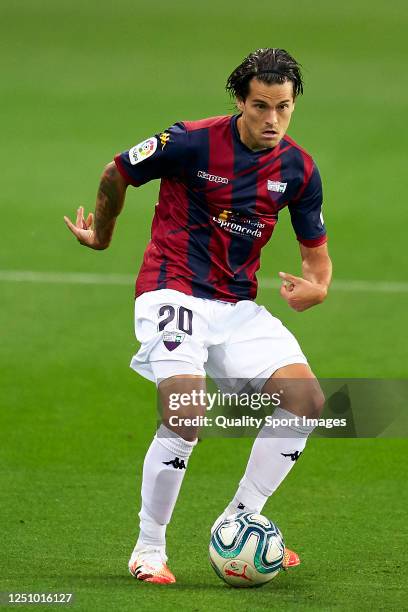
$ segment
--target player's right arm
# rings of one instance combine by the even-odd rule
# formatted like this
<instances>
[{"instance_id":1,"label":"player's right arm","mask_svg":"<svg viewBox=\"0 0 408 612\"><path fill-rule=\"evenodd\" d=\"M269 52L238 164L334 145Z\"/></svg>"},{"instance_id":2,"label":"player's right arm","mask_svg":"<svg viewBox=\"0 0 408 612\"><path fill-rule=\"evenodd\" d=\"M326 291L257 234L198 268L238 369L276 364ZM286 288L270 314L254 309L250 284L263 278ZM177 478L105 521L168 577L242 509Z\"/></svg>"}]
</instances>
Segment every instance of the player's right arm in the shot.
<instances>
[{"instance_id":1,"label":"player's right arm","mask_svg":"<svg viewBox=\"0 0 408 612\"><path fill-rule=\"evenodd\" d=\"M117 217L122 210L125 198L127 183L117 168L115 163L111 162L105 168L100 181L96 200L95 213L90 213L85 220L83 207L78 207L75 225L67 216L64 216L65 223L81 244L90 248L97 250L102 250L107 248L111 241Z\"/></svg>"},{"instance_id":2,"label":"player's right arm","mask_svg":"<svg viewBox=\"0 0 408 612\"><path fill-rule=\"evenodd\" d=\"M99 250L106 249L110 244L116 220L123 207L127 185L139 186L151 180L167 176L179 177L183 175L187 159L189 158L188 141L188 135L184 124L176 123L167 130L149 138L128 150L115 156L115 161L107 165L102 176L98 191L95 212L85 219L83 206L78 209L75 225L68 217L64 217L65 223L81 244L90 248Z\"/></svg>"}]
</instances>

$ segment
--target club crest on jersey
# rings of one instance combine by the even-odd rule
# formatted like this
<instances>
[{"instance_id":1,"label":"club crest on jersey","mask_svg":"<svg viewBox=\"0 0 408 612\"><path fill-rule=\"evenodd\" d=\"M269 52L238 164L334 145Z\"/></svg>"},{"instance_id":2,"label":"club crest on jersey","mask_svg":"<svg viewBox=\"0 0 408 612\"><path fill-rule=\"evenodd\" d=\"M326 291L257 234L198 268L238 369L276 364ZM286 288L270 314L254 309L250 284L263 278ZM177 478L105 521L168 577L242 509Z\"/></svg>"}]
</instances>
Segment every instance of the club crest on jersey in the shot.
<instances>
[{"instance_id":1,"label":"club crest on jersey","mask_svg":"<svg viewBox=\"0 0 408 612\"><path fill-rule=\"evenodd\" d=\"M136 145L129 150L129 159L131 164L135 165L154 154L157 148L157 137L152 137Z\"/></svg>"},{"instance_id":2,"label":"club crest on jersey","mask_svg":"<svg viewBox=\"0 0 408 612\"><path fill-rule=\"evenodd\" d=\"M163 342L166 348L170 351L175 350L183 341L185 337L185 333L177 331L166 332L166 330L163 334Z\"/></svg>"},{"instance_id":3,"label":"club crest on jersey","mask_svg":"<svg viewBox=\"0 0 408 612\"><path fill-rule=\"evenodd\" d=\"M286 189L287 185L287 183L282 182L278 181L268 180L267 183L267 187L268 191L273 191L279 193L284 193Z\"/></svg>"},{"instance_id":4,"label":"club crest on jersey","mask_svg":"<svg viewBox=\"0 0 408 612\"><path fill-rule=\"evenodd\" d=\"M160 142L163 150L167 143L169 142L170 138L170 134L167 132L162 132L160 135Z\"/></svg>"}]
</instances>

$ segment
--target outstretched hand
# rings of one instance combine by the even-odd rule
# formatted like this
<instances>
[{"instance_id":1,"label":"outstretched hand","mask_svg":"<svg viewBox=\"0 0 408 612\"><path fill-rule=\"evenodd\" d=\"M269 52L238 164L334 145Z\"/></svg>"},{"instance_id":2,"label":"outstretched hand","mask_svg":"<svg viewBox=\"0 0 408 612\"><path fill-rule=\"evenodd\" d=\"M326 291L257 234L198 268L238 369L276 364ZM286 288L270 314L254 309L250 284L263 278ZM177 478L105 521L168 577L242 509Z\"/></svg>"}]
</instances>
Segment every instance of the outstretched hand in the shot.
<instances>
[{"instance_id":1,"label":"outstretched hand","mask_svg":"<svg viewBox=\"0 0 408 612\"><path fill-rule=\"evenodd\" d=\"M299 312L303 311L313 306L322 302L325 298L327 294L327 288L322 285L309 281L301 277L299 277L283 272L279 272L279 275L283 282L280 290L280 294L285 300L291 308Z\"/></svg>"},{"instance_id":2,"label":"outstretched hand","mask_svg":"<svg viewBox=\"0 0 408 612\"><path fill-rule=\"evenodd\" d=\"M76 237L81 244L90 248L99 250L103 248L96 239L95 232L93 228L94 217L93 213L89 213L86 219L84 217L84 209L82 206L77 209L77 215L75 224L66 216L64 216L64 221L69 229Z\"/></svg>"}]
</instances>

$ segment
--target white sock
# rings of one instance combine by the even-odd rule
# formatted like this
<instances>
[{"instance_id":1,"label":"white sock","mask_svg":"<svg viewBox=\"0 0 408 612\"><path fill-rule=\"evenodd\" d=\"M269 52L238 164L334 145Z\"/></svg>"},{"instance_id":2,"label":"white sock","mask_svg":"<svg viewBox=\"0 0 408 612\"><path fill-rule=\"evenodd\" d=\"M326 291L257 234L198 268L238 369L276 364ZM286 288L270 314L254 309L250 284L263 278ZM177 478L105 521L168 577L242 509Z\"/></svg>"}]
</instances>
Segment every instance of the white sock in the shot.
<instances>
[{"instance_id":1,"label":"white sock","mask_svg":"<svg viewBox=\"0 0 408 612\"><path fill-rule=\"evenodd\" d=\"M273 493L288 474L304 449L308 436L314 428L309 426L304 426L294 422L295 415L279 407L273 413L273 419L291 419L292 423L279 425L278 427L264 426L254 442L246 470L235 496L225 511L226 516L239 512L247 511L260 513L269 497Z\"/></svg>"},{"instance_id":2,"label":"white sock","mask_svg":"<svg viewBox=\"0 0 408 612\"><path fill-rule=\"evenodd\" d=\"M140 532L136 547L140 549L146 546L152 546L164 549L166 527L170 520L173 512L191 453L198 440L191 442L185 440L161 424L153 439L144 460L142 487L142 507L139 514L140 520Z\"/></svg>"}]
</instances>

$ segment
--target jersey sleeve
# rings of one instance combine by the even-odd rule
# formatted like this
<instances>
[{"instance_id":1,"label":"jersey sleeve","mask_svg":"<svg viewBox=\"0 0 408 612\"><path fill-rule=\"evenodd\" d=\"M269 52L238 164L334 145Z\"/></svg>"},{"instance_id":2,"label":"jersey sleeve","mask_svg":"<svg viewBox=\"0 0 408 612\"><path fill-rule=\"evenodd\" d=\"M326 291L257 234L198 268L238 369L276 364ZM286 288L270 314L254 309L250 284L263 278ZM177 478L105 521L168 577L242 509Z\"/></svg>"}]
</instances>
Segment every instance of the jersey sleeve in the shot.
<instances>
[{"instance_id":1,"label":"jersey sleeve","mask_svg":"<svg viewBox=\"0 0 408 612\"><path fill-rule=\"evenodd\" d=\"M114 160L119 171L127 183L137 187L151 180L163 177L181 177L186 164L188 153L188 133L183 123L176 123L167 130L151 137L143 141L129 149L115 156Z\"/></svg>"},{"instance_id":2,"label":"jersey sleeve","mask_svg":"<svg viewBox=\"0 0 408 612\"><path fill-rule=\"evenodd\" d=\"M299 198L289 204L289 209L291 217L291 221L298 240L307 247L316 247L324 244L327 240L326 230L323 219L322 212L322 205L323 199L321 178L317 167L313 164L313 169L308 182L303 192Z\"/></svg>"}]
</instances>

